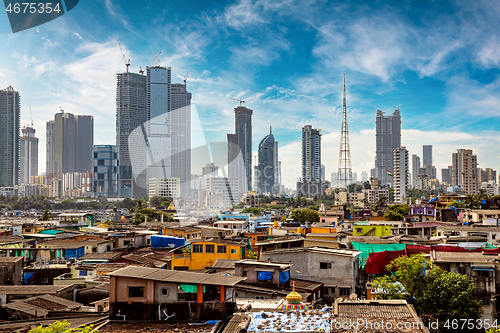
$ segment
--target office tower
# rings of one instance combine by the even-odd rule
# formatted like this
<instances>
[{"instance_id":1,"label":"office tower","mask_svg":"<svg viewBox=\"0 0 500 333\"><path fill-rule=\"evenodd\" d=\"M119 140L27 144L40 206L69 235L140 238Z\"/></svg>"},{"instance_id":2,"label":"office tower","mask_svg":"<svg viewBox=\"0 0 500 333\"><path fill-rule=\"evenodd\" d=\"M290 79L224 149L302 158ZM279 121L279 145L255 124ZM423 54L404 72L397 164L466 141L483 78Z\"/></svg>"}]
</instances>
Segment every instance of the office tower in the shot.
<instances>
[{"instance_id":1,"label":"office tower","mask_svg":"<svg viewBox=\"0 0 500 333\"><path fill-rule=\"evenodd\" d=\"M366 171L362 171L361 174L361 181L364 182L368 181L368 173Z\"/></svg>"},{"instance_id":2,"label":"office tower","mask_svg":"<svg viewBox=\"0 0 500 333\"><path fill-rule=\"evenodd\" d=\"M227 134L228 142L228 172L229 178L237 178L239 182L239 192L244 193L252 189L252 162L251 158L252 150L252 118L253 110L241 105L234 109L235 115L235 134Z\"/></svg>"},{"instance_id":3,"label":"office tower","mask_svg":"<svg viewBox=\"0 0 500 333\"><path fill-rule=\"evenodd\" d=\"M28 184L31 176L35 176L38 175L38 145L39 139L35 137L35 129L32 127L26 127L22 129L22 135L20 139L20 147L21 151L20 154L21 184Z\"/></svg>"},{"instance_id":4,"label":"office tower","mask_svg":"<svg viewBox=\"0 0 500 333\"><path fill-rule=\"evenodd\" d=\"M432 162L432 145L423 145L423 165L433 165Z\"/></svg>"},{"instance_id":5,"label":"office tower","mask_svg":"<svg viewBox=\"0 0 500 333\"><path fill-rule=\"evenodd\" d=\"M20 161L20 134L20 98L19 93L10 86L0 91L0 187L14 186L19 184Z\"/></svg>"},{"instance_id":6,"label":"office tower","mask_svg":"<svg viewBox=\"0 0 500 333\"><path fill-rule=\"evenodd\" d=\"M302 129L302 182L315 182L321 180L321 129L313 129L311 125L305 125Z\"/></svg>"},{"instance_id":7,"label":"office tower","mask_svg":"<svg viewBox=\"0 0 500 333\"><path fill-rule=\"evenodd\" d=\"M47 148L47 173L55 173L60 174L76 172L86 172L92 170L93 123L93 117L88 115L75 115L62 111L55 114L53 121L47 122L47 140L46 144ZM52 158L51 162L48 158Z\"/></svg>"},{"instance_id":8,"label":"office tower","mask_svg":"<svg viewBox=\"0 0 500 333\"><path fill-rule=\"evenodd\" d=\"M411 171L412 186L414 189L417 188L417 182L420 166L420 157L415 154L413 154L412 157L412 173Z\"/></svg>"},{"instance_id":9,"label":"office tower","mask_svg":"<svg viewBox=\"0 0 500 333\"><path fill-rule=\"evenodd\" d=\"M281 162L282 161L278 160L278 165L277 176L278 178L274 181L281 186L280 187L282 186L282 173Z\"/></svg>"},{"instance_id":10,"label":"office tower","mask_svg":"<svg viewBox=\"0 0 500 333\"><path fill-rule=\"evenodd\" d=\"M321 167L321 180L323 183L326 179L326 169L325 165L322 164Z\"/></svg>"},{"instance_id":11,"label":"office tower","mask_svg":"<svg viewBox=\"0 0 500 333\"><path fill-rule=\"evenodd\" d=\"M470 149L457 149L457 153L452 153L452 187L461 186L464 194L476 194L478 186L477 179L477 156L473 155L473 151Z\"/></svg>"},{"instance_id":12,"label":"office tower","mask_svg":"<svg viewBox=\"0 0 500 333\"><path fill-rule=\"evenodd\" d=\"M423 168L425 170L424 173L429 176L429 179L435 179L437 178L436 173L436 168L434 166L430 165L424 165Z\"/></svg>"},{"instance_id":13,"label":"office tower","mask_svg":"<svg viewBox=\"0 0 500 333\"><path fill-rule=\"evenodd\" d=\"M148 180L152 178L172 178L172 127L170 114L171 108L171 68L156 66L147 68L146 87L148 123L146 127L147 153L145 154L146 168L146 174L141 175L146 178L137 183L142 188L133 194L147 195Z\"/></svg>"},{"instance_id":14,"label":"office tower","mask_svg":"<svg viewBox=\"0 0 500 333\"><path fill-rule=\"evenodd\" d=\"M202 169L202 174L203 176L212 177L216 177L218 174L218 166L217 166L213 163L208 163L210 164L206 164Z\"/></svg>"},{"instance_id":15,"label":"office tower","mask_svg":"<svg viewBox=\"0 0 500 333\"><path fill-rule=\"evenodd\" d=\"M398 148L394 148L393 154L394 172L393 170L394 178L394 201L397 203L403 203L406 198L406 194L408 187L409 176L408 174L409 170L408 161L408 151L405 146Z\"/></svg>"},{"instance_id":16,"label":"office tower","mask_svg":"<svg viewBox=\"0 0 500 333\"><path fill-rule=\"evenodd\" d=\"M376 175L382 186L387 185L393 186L393 178L387 174L393 171L393 153L395 148L399 148L401 145L401 122L400 109L396 109L393 114L389 116L385 116L383 111L377 109L376 120L376 155L375 159Z\"/></svg>"},{"instance_id":17,"label":"office tower","mask_svg":"<svg viewBox=\"0 0 500 333\"><path fill-rule=\"evenodd\" d=\"M267 193L274 194L279 194L279 187L277 182L278 174L278 141L276 141L272 133L272 129L270 129L270 134L265 137L260 143L258 149L258 169L257 176L258 186L257 190L259 194Z\"/></svg>"},{"instance_id":18,"label":"office tower","mask_svg":"<svg viewBox=\"0 0 500 333\"><path fill-rule=\"evenodd\" d=\"M181 188L181 197L190 194L191 166L191 93L187 91L186 82L182 83L171 84L171 113L170 117L171 125L171 135L172 141L171 145L172 153L172 177L180 178Z\"/></svg>"},{"instance_id":19,"label":"office tower","mask_svg":"<svg viewBox=\"0 0 500 333\"><path fill-rule=\"evenodd\" d=\"M118 158L118 147L115 145L93 145L93 187L95 195L99 197L105 197L105 198L118 196L119 192L118 187L118 167L119 163Z\"/></svg>"},{"instance_id":20,"label":"office tower","mask_svg":"<svg viewBox=\"0 0 500 333\"><path fill-rule=\"evenodd\" d=\"M117 74L116 103L116 144L118 148L119 164L119 197L137 197L140 195L134 193L135 186L131 160L129 150L129 136L133 130L144 124L148 119L146 104L146 77L140 74L127 72Z\"/></svg>"},{"instance_id":21,"label":"office tower","mask_svg":"<svg viewBox=\"0 0 500 333\"><path fill-rule=\"evenodd\" d=\"M353 183L352 178L351 160L349 139L347 118L346 103L346 91L345 74L344 77L344 81L343 104L342 121L341 130L341 141L339 153L339 164L338 171L339 183L341 187L346 188L349 184Z\"/></svg>"}]
</instances>

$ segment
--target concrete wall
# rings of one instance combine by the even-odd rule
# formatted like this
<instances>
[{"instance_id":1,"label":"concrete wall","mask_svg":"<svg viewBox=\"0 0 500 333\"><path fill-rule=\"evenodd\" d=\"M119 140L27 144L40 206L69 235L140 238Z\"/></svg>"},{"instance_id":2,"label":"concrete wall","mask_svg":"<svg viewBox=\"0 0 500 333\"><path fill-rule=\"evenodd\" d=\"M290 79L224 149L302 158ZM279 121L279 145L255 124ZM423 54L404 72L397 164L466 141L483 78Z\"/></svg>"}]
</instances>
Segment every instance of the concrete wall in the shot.
<instances>
[{"instance_id":1,"label":"concrete wall","mask_svg":"<svg viewBox=\"0 0 500 333\"><path fill-rule=\"evenodd\" d=\"M156 302L159 303L173 303L177 302L178 298L178 284L160 282L156 282ZM168 295L166 296L162 295L162 289L168 289Z\"/></svg>"},{"instance_id":2,"label":"concrete wall","mask_svg":"<svg viewBox=\"0 0 500 333\"><path fill-rule=\"evenodd\" d=\"M281 253L265 252L261 253L263 262L269 260L275 262L289 263L293 265L290 270L290 277L300 279L323 283L325 287L335 287L335 292L330 299L331 300L340 296L340 288L351 288L350 294L356 291L358 268L357 259L351 256L347 256L323 253L301 251L289 253ZM332 269L320 269L320 262L332 263Z\"/></svg>"}]
</instances>

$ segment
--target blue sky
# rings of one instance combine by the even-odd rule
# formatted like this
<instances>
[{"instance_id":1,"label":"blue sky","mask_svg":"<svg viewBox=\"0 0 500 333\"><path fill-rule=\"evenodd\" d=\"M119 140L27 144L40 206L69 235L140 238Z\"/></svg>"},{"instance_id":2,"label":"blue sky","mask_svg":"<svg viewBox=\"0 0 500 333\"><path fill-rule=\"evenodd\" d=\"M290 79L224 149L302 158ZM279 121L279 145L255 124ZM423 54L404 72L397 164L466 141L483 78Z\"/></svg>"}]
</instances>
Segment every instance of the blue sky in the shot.
<instances>
[{"instance_id":1,"label":"blue sky","mask_svg":"<svg viewBox=\"0 0 500 333\"><path fill-rule=\"evenodd\" d=\"M233 108L238 104L227 97L242 98L254 112L253 150L272 127L279 142L285 185L292 187L300 173L300 132L303 125L310 124L323 130L323 161L329 174L337 169L340 140L340 115L342 104L342 77L346 74L348 116L353 170L359 174L373 167L375 148L375 108L389 111L401 103L402 125L402 143L414 154L422 155L422 144L433 144L435 164L439 170L451 163L451 153L460 148L471 148L478 154L479 167L500 169L499 141L500 91L500 7L496 1L396 1L337 2L280 0L274 1L150 1L146 2L107 0L98 2L82 1L66 15L36 28L12 35L6 13L0 13L0 89L11 85L21 93L22 121L29 122L29 106L40 141L40 171L45 169L45 122L73 98L66 111L76 114L92 114L95 118L95 144L115 144L115 74L126 69L115 39L120 39L135 72L153 59L152 52L161 52L159 65L172 66L173 82L182 82L182 77L189 71L188 84L208 141L225 141L226 134L234 131Z\"/></svg>"}]
</instances>

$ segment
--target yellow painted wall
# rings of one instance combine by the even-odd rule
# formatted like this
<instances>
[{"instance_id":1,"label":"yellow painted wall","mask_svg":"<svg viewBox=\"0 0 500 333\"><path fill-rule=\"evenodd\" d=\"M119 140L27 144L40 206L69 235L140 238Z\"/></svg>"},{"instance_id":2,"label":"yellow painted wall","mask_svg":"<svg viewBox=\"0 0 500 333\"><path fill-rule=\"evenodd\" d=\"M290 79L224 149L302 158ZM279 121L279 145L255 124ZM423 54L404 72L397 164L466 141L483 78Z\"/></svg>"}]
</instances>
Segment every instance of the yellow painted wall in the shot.
<instances>
[{"instance_id":1,"label":"yellow painted wall","mask_svg":"<svg viewBox=\"0 0 500 333\"><path fill-rule=\"evenodd\" d=\"M353 236L375 236L382 237L392 235L392 231L393 226L379 225L354 225L353 228Z\"/></svg>"},{"instance_id":2,"label":"yellow painted wall","mask_svg":"<svg viewBox=\"0 0 500 333\"><path fill-rule=\"evenodd\" d=\"M191 253L185 254L173 254L171 257L171 268L173 271L177 267L187 267L191 270L200 270L213 265L217 259L242 259L243 257L244 246L224 244L213 242L195 242L191 244ZM193 253L194 244L203 244L203 253ZM226 253L217 253L217 245L226 245ZM210 245L214 245L214 253L206 253L206 244ZM233 249L237 253L231 253Z\"/></svg>"}]
</instances>

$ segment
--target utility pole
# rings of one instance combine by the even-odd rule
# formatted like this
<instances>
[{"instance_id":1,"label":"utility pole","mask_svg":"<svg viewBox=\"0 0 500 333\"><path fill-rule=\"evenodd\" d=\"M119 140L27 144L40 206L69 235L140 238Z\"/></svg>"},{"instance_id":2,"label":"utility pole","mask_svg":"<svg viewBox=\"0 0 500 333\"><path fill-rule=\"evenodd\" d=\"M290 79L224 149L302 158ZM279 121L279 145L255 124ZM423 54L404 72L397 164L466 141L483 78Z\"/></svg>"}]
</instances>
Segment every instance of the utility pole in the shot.
<instances>
[{"instance_id":1,"label":"utility pole","mask_svg":"<svg viewBox=\"0 0 500 333\"><path fill-rule=\"evenodd\" d=\"M344 186L347 190L348 185L352 182L352 173L350 151L349 139L347 119L346 104L346 92L345 73L344 75L344 83L343 104L342 119L341 136L340 153L339 159L338 178L340 187Z\"/></svg>"}]
</instances>

